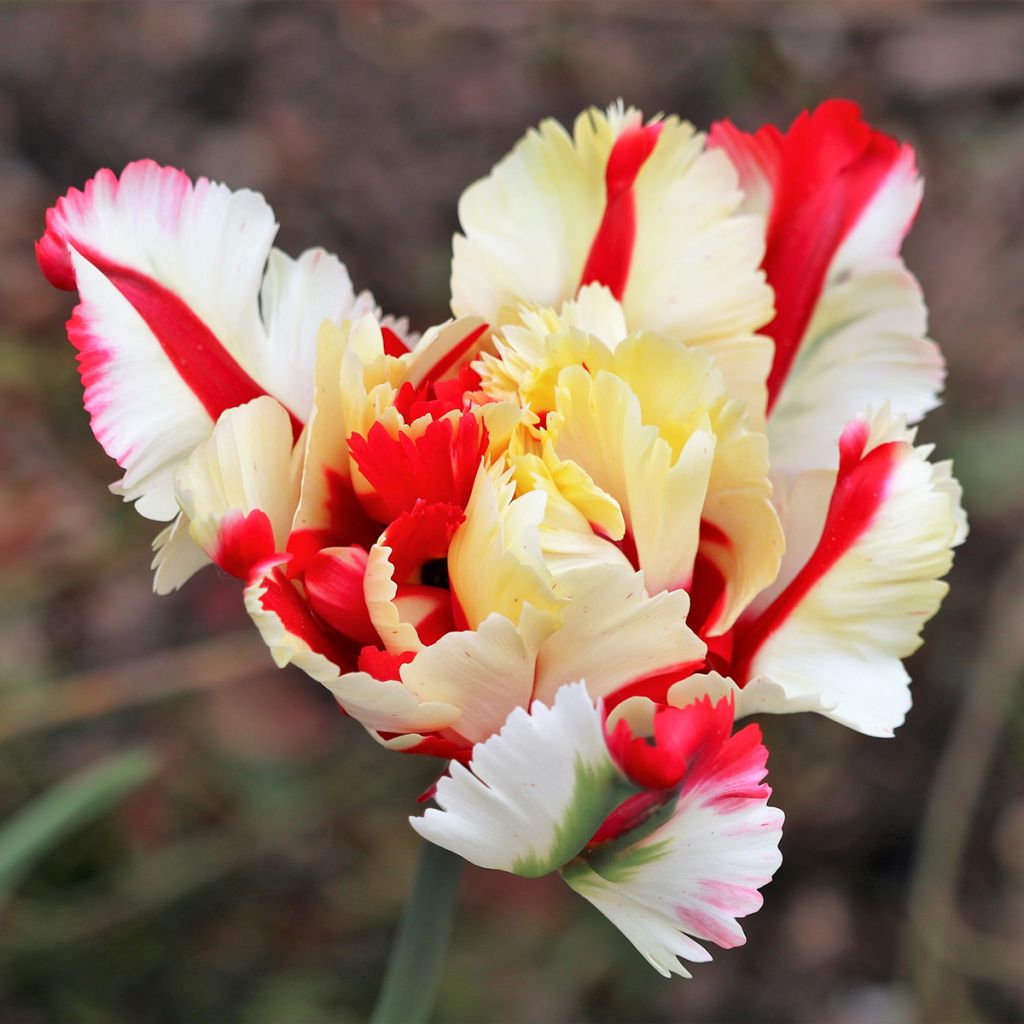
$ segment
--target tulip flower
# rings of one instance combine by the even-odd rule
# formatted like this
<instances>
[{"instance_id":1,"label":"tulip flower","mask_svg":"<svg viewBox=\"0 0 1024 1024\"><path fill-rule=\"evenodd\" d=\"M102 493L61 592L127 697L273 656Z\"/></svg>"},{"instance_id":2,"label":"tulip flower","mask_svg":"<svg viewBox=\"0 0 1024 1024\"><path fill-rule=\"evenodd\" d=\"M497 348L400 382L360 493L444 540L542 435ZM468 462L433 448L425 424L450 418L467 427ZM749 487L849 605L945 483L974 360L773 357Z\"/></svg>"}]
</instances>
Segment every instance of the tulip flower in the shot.
<instances>
[{"instance_id":1,"label":"tulip flower","mask_svg":"<svg viewBox=\"0 0 1024 1024\"><path fill-rule=\"evenodd\" d=\"M951 466L915 443L914 423L936 404L944 366L927 333L921 292L898 255L921 195L913 151L865 125L853 104L834 101L798 118L786 134L767 127L750 136L723 121L706 137L674 117L649 120L620 104L580 115L571 134L547 120L461 198L452 267L452 319L415 336L354 291L342 263L318 249L293 260L271 248L274 216L263 199L144 161L71 191L49 213L37 257L51 283L80 293L70 325L95 436L125 471L115 490L146 516L170 524L157 540L156 590L172 590L208 561L242 582L245 605L277 664L302 668L386 749L442 759L431 807L411 825L430 842L481 866L531 877L555 872L617 926L659 972L689 976L685 965L745 941L737 920L761 906L760 890L778 867L782 812L770 806L760 729L734 721L749 714L815 711L869 735L891 735L911 704L905 659L946 591L942 579L967 528Z\"/></svg>"}]
</instances>

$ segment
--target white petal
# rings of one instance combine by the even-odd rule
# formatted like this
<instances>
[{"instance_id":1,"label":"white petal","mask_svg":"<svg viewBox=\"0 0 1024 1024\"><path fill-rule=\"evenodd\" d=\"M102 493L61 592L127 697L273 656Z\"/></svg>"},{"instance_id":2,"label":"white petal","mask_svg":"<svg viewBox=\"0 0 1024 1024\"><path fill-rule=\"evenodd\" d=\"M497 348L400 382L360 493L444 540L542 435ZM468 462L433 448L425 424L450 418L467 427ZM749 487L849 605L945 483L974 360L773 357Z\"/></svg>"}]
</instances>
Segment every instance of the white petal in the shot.
<instances>
[{"instance_id":1,"label":"white petal","mask_svg":"<svg viewBox=\"0 0 1024 1024\"><path fill-rule=\"evenodd\" d=\"M614 765L606 745L600 715L581 683L560 689L551 708L535 701L529 713L522 707L512 712L499 733L475 747L469 769L453 762L449 775L438 782L435 799L442 809L428 809L423 817L409 819L421 836L481 866L535 877L559 868L579 852L605 817L631 790Z\"/></svg>"}]
</instances>

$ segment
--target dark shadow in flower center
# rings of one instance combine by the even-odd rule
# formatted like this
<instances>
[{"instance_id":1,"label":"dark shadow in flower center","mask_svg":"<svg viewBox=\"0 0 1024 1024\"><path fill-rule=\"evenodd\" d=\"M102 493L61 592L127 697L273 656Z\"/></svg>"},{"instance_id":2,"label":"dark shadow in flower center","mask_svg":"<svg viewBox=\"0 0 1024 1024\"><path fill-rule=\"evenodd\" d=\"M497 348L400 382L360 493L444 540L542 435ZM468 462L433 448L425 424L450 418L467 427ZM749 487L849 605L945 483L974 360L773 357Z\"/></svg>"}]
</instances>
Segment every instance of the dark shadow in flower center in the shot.
<instances>
[{"instance_id":1,"label":"dark shadow in flower center","mask_svg":"<svg viewBox=\"0 0 1024 1024\"><path fill-rule=\"evenodd\" d=\"M421 568L420 575L422 584L450 591L450 585L447 558L440 558L426 561Z\"/></svg>"}]
</instances>

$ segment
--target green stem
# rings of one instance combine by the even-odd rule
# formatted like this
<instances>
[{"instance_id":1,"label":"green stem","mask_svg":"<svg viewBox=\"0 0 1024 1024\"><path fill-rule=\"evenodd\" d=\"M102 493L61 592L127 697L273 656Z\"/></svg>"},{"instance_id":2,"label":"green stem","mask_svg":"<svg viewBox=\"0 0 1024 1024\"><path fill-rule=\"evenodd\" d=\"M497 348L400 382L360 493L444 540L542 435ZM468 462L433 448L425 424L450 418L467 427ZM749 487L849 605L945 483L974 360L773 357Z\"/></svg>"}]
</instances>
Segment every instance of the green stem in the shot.
<instances>
[{"instance_id":1,"label":"green stem","mask_svg":"<svg viewBox=\"0 0 1024 1024\"><path fill-rule=\"evenodd\" d=\"M378 1001L371 1019L371 1024L427 1024L433 1007L454 919L456 896L463 862L460 857L431 843L425 843L420 856L411 893L404 909Z\"/></svg>"}]
</instances>

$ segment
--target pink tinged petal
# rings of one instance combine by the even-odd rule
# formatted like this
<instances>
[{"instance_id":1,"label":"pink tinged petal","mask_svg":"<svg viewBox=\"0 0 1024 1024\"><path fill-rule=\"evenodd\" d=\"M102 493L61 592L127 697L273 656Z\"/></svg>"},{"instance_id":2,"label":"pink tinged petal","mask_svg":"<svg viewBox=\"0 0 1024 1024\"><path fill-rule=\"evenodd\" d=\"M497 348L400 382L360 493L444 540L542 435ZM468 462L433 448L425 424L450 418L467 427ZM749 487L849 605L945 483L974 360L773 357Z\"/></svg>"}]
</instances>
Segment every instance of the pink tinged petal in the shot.
<instances>
[{"instance_id":1,"label":"pink tinged petal","mask_svg":"<svg viewBox=\"0 0 1024 1024\"><path fill-rule=\"evenodd\" d=\"M605 285L617 299L622 300L628 279L636 233L636 206L633 187L638 174L655 147L664 125L660 123L645 125L632 125L623 130L612 147L605 170L605 207L601 222L590 249L580 282L580 287L595 283Z\"/></svg>"},{"instance_id":2,"label":"pink tinged petal","mask_svg":"<svg viewBox=\"0 0 1024 1024\"><path fill-rule=\"evenodd\" d=\"M711 958L695 939L729 948L744 943L744 934L735 920L758 909L763 901L758 889L768 882L782 861L778 851L783 815L766 804L771 791L763 782L767 754L756 726L750 726L730 737L718 711L705 719L705 736L689 740L699 749L670 815L652 830L644 830L635 840L627 833L602 847L587 851L562 872L568 883L616 924L659 973L689 976L680 959L701 962ZM719 702L730 710L730 702Z\"/></svg>"},{"instance_id":3,"label":"pink tinged petal","mask_svg":"<svg viewBox=\"0 0 1024 1024\"><path fill-rule=\"evenodd\" d=\"M719 746L731 731L733 719L732 700L722 700L714 705L706 698L684 707L658 707L654 713L651 736L635 735L628 721L624 718L619 720L608 736L609 748L621 770L633 781L646 789L669 789L679 785L705 754L706 748Z\"/></svg>"},{"instance_id":4,"label":"pink tinged petal","mask_svg":"<svg viewBox=\"0 0 1024 1024\"><path fill-rule=\"evenodd\" d=\"M322 319L340 320L374 307L370 295L355 296L344 266L321 250L310 250L295 261L270 248L276 228L271 210L262 197L246 190L235 192L202 178L194 184L182 172L141 160L126 167L120 178L101 170L82 191L72 190L47 213L47 230L37 246L38 261L46 277L59 288L78 289L81 301L69 325L69 336L78 349L86 401L98 440L126 471L119 491L149 517L171 520L175 513L169 481L175 467L206 434L221 413L270 392L288 409L296 437L309 412L316 333Z\"/></svg>"}]
</instances>

